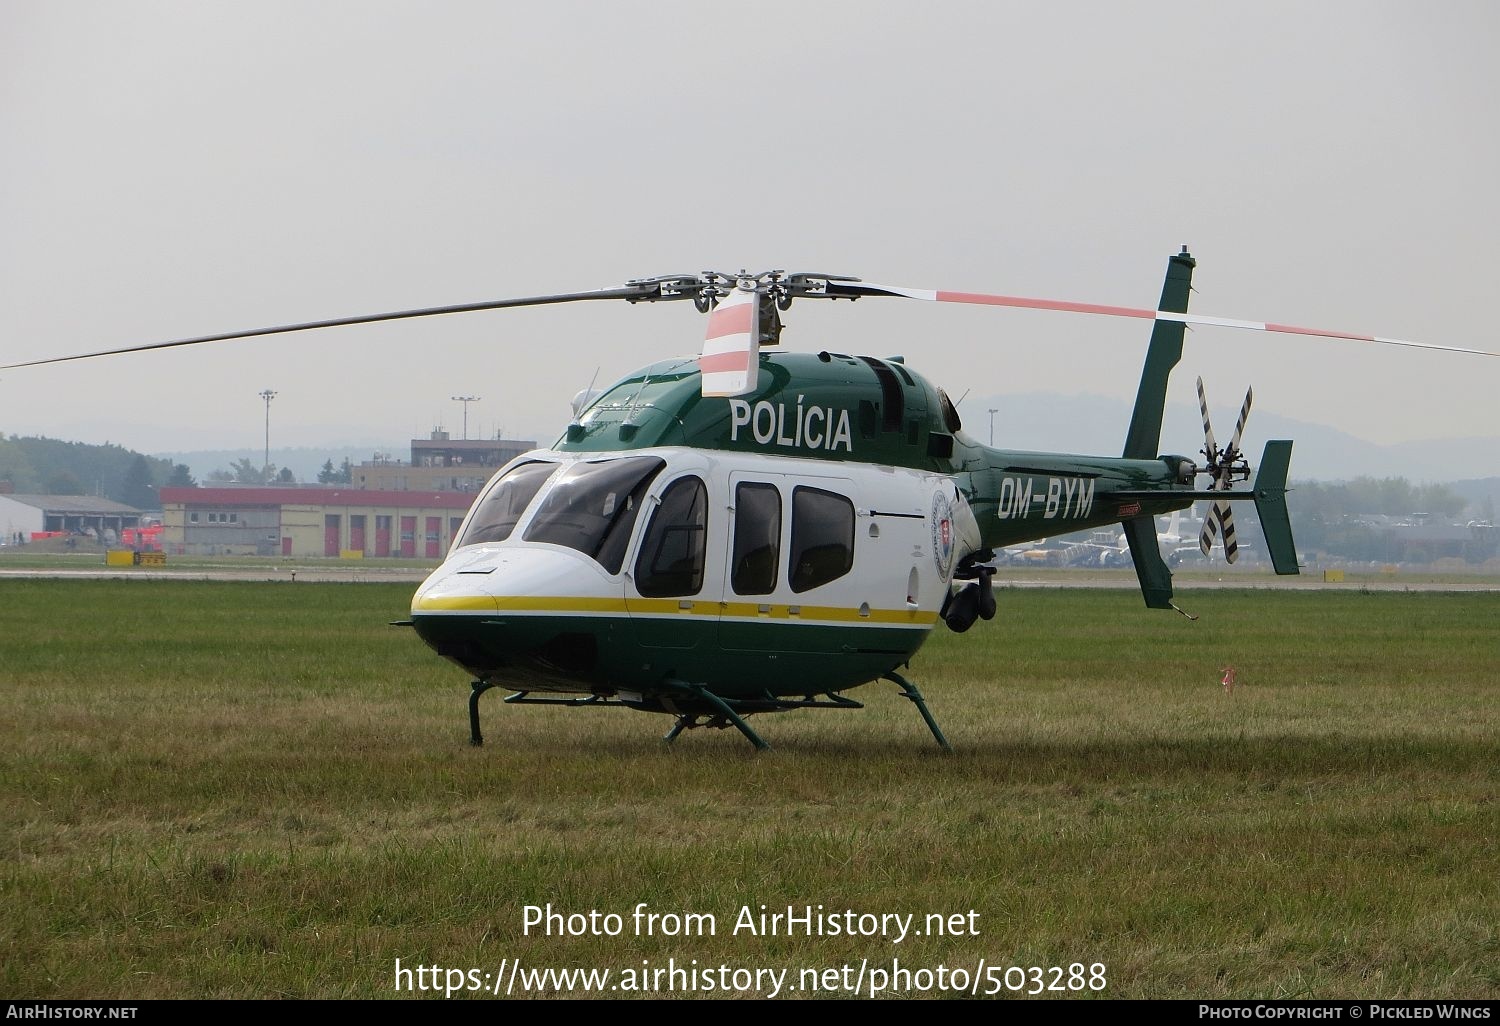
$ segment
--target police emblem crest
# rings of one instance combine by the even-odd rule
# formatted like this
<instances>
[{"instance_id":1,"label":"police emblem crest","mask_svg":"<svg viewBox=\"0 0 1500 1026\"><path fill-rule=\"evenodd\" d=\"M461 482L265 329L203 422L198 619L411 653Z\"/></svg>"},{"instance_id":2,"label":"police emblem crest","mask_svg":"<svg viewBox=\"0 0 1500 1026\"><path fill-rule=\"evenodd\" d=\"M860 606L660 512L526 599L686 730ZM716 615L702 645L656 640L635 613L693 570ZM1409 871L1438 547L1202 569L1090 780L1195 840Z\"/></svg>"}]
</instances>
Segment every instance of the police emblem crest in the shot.
<instances>
[{"instance_id":1,"label":"police emblem crest","mask_svg":"<svg viewBox=\"0 0 1500 1026\"><path fill-rule=\"evenodd\" d=\"M934 496L930 517L935 565L940 579L945 582L949 581L953 567L954 547L954 538L953 509L951 501L944 491L939 491Z\"/></svg>"}]
</instances>

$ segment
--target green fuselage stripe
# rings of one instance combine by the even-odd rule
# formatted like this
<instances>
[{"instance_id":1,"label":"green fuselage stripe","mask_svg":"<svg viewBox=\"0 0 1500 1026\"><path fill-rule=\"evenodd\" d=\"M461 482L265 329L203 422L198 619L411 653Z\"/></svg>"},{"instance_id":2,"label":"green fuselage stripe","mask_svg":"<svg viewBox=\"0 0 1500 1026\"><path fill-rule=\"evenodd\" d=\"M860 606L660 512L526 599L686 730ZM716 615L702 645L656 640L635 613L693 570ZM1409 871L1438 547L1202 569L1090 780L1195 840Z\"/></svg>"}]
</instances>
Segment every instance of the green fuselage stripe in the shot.
<instances>
[{"instance_id":1,"label":"green fuselage stripe","mask_svg":"<svg viewBox=\"0 0 1500 1026\"><path fill-rule=\"evenodd\" d=\"M928 637L931 624L896 625L864 622L826 623L758 617L658 616L612 613L448 610L412 612L414 627L427 644L478 677L521 690L596 693L630 691L648 695L670 691L677 681L711 685L716 694L733 699L825 694L877 679L909 660Z\"/></svg>"}]
</instances>

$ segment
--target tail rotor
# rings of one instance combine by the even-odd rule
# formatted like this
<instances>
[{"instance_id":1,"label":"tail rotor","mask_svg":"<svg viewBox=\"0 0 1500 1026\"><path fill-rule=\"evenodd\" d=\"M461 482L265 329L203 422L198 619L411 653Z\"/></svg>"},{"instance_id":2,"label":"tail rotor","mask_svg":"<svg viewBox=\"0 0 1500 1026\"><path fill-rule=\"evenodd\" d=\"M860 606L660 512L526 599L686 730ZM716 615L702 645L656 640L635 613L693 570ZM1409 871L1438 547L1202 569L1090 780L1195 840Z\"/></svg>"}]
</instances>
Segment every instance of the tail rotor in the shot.
<instances>
[{"instance_id":1,"label":"tail rotor","mask_svg":"<svg viewBox=\"0 0 1500 1026\"><path fill-rule=\"evenodd\" d=\"M1204 386L1200 376L1196 382L1205 435L1205 445L1202 451L1206 462L1199 472L1208 474L1212 479L1209 491L1230 491L1235 480L1249 480L1250 468L1240 448L1241 440L1253 399L1253 389L1248 389L1231 441L1222 451L1216 443L1211 426ZM1207 557L1217 536L1222 535L1226 561L1232 564L1236 561L1238 548L1231 504L1221 499L1213 502L1206 516L1199 540L1200 549Z\"/></svg>"}]
</instances>

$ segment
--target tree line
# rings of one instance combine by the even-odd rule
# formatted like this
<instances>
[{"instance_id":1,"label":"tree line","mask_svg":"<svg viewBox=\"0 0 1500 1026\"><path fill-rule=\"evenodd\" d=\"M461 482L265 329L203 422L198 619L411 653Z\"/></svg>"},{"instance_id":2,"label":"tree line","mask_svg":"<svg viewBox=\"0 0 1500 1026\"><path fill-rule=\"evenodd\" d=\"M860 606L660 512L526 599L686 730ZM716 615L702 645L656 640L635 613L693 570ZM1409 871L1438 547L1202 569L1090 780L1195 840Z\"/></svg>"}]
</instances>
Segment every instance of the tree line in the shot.
<instances>
[{"instance_id":1,"label":"tree line","mask_svg":"<svg viewBox=\"0 0 1500 1026\"><path fill-rule=\"evenodd\" d=\"M1456 518L1465 512L1468 501L1444 484L1413 484L1403 477L1387 478L1360 477L1348 482L1325 483L1313 481L1295 482L1288 497L1288 503L1296 513L1306 517L1336 518L1351 514L1368 514L1403 516L1425 513L1440 519Z\"/></svg>"},{"instance_id":2,"label":"tree line","mask_svg":"<svg viewBox=\"0 0 1500 1026\"><path fill-rule=\"evenodd\" d=\"M187 465L144 455L117 445L70 442L43 437L7 437L0 434L0 480L7 483L11 492L25 494L78 495L100 496L141 509L158 508L157 489L161 484L194 484Z\"/></svg>"},{"instance_id":3,"label":"tree line","mask_svg":"<svg viewBox=\"0 0 1500 1026\"><path fill-rule=\"evenodd\" d=\"M45 437L7 436L0 432L0 482L15 494L96 495L143 510L160 509L159 491L160 487L196 487L198 483L187 464L150 456L111 443L97 444L64 441ZM211 471L205 478L206 484L231 483L255 485L296 483L296 477L289 468L263 467L244 457L227 467ZM321 484L351 484L354 467L347 456L338 466L329 458L316 477Z\"/></svg>"},{"instance_id":4,"label":"tree line","mask_svg":"<svg viewBox=\"0 0 1500 1026\"><path fill-rule=\"evenodd\" d=\"M1299 550L1320 551L1345 559L1387 563L1408 559L1422 563L1431 553L1409 543L1388 527L1363 519L1373 515L1406 518L1422 516L1439 525L1465 521L1493 524L1495 515L1493 499L1485 498L1473 503L1442 483L1413 485L1404 478L1359 477L1347 483L1297 482L1288 494L1288 505ZM1477 564L1495 556L1495 531L1476 530L1462 543L1464 559Z\"/></svg>"},{"instance_id":5,"label":"tree line","mask_svg":"<svg viewBox=\"0 0 1500 1026\"><path fill-rule=\"evenodd\" d=\"M273 464L258 467L250 458L242 458L232 463L229 468L214 470L208 475L207 480L214 483L231 483L254 485L281 485L297 483L296 475L288 468L278 468ZM353 481L353 464L347 456L340 467L336 467L331 459L327 460L317 475L317 482L321 484L347 484Z\"/></svg>"}]
</instances>

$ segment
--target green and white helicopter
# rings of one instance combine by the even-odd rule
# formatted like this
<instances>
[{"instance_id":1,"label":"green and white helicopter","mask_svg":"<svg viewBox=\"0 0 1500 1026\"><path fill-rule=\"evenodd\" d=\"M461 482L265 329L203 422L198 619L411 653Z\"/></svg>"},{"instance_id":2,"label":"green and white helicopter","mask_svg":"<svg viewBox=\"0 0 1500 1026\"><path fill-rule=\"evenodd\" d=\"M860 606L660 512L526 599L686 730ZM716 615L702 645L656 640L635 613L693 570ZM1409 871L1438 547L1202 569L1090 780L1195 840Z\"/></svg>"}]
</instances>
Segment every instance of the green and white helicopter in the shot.
<instances>
[{"instance_id":1,"label":"green and white helicopter","mask_svg":"<svg viewBox=\"0 0 1500 1026\"><path fill-rule=\"evenodd\" d=\"M1239 446L1251 403L1248 393L1229 445L1216 445L1199 381L1205 433L1202 460L1158 451L1168 377L1181 355L1186 324L1208 324L1452 350L1424 343L1187 314L1194 260L1185 249L1170 258L1159 305L1151 309L893 287L823 273L703 273L634 280L618 288L368 315L171 341L62 358L68 360L335 326L503 308L610 299L638 303L690 300L710 319L702 354L653 363L598 393L580 393L571 423L552 447L523 454L499 470L473 504L446 559L415 592L407 625L430 647L471 674L470 741L480 745L479 698L495 685L511 689L507 704L616 705L674 716L667 740L694 726L735 727L757 748L769 747L747 720L753 713L861 707L844 693L875 680L891 681L913 702L939 745L949 748L918 687L901 673L939 622L958 632L994 615L994 551L1020 542L1118 523L1122 525L1147 607L1173 609L1171 574L1159 551L1155 516L1211 500L1200 543L1204 553L1219 535L1229 561L1237 555L1231 500L1254 501L1276 573L1298 573L1285 496L1292 441L1268 441L1254 476ZM1128 433L1120 457L1013 451L983 445L965 433L956 408L943 391L895 358L763 350L780 342L782 312L797 300L877 297L1057 310L1149 320L1153 328Z\"/></svg>"}]
</instances>

